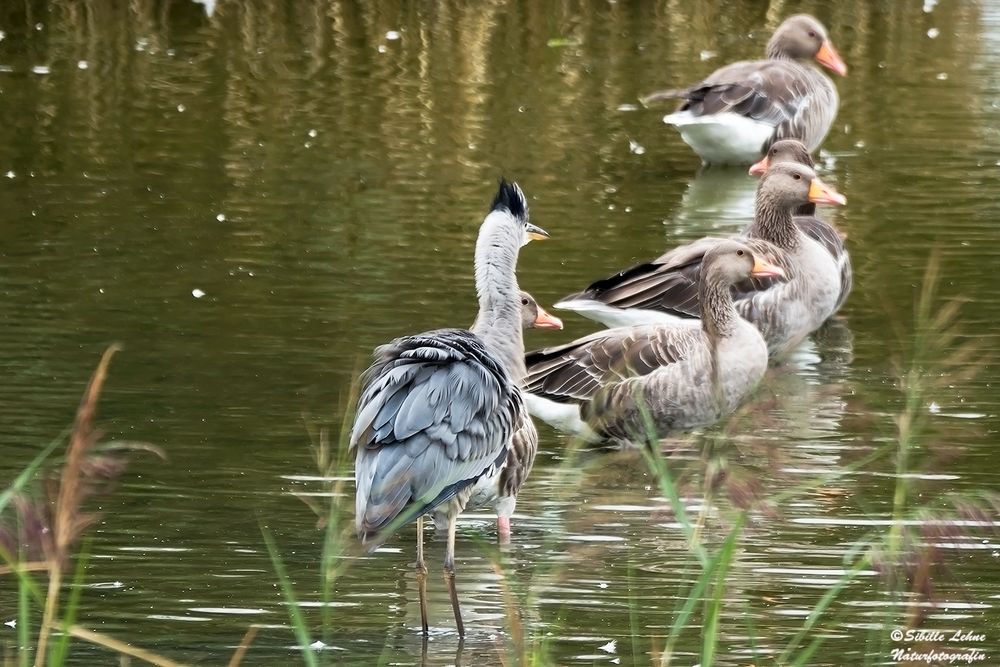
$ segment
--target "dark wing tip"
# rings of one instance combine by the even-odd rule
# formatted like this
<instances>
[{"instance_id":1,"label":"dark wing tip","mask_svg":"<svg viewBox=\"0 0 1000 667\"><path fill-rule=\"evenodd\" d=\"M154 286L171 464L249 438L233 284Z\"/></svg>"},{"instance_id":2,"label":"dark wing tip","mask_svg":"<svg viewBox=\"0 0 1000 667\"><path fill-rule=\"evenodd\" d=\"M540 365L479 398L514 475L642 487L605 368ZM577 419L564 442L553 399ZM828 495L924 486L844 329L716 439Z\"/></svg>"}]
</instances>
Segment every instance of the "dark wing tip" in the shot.
<instances>
[{"instance_id":1,"label":"dark wing tip","mask_svg":"<svg viewBox=\"0 0 1000 667\"><path fill-rule=\"evenodd\" d=\"M514 182L509 182L501 177L499 181L498 191L490 207L491 212L495 211L506 210L512 215L518 218L526 219L528 214L528 207L525 195L519 186Z\"/></svg>"}]
</instances>

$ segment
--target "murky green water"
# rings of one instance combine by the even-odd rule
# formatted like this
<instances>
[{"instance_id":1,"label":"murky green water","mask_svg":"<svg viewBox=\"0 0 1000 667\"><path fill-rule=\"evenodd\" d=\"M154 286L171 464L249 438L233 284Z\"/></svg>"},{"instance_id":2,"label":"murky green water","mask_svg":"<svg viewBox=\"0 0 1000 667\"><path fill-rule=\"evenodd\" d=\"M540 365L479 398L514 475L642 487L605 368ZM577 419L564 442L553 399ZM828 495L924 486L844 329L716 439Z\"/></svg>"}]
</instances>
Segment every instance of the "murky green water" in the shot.
<instances>
[{"instance_id":1,"label":"murky green water","mask_svg":"<svg viewBox=\"0 0 1000 667\"><path fill-rule=\"evenodd\" d=\"M849 207L824 213L848 233L856 286L838 322L770 376L747 412L730 424L729 467L764 490L785 489L853 464L889 438L902 401L894 381L929 252L941 249L943 297L962 296L964 337L978 340L983 361L976 378L957 380L934 396L936 440L922 443L915 456L920 503L946 492L1000 488L997 320L1000 316L1000 7L990 2L812 2L486 3L220 2L213 17L188 2L28 2L0 5L0 483L5 482L70 421L84 384L106 344L122 342L101 408L108 437L157 443L170 460L139 457L115 494L101 501L79 622L181 661L223 665L250 623L263 624L244 664L291 664L299 658L257 521L273 529L317 636L321 530L296 493L322 494L307 433L320 425L339 432L350 383L374 346L396 335L473 320L472 243L500 174L519 180L531 199L533 219L555 238L522 253L520 280L543 304L680 241L744 226L755 183L740 170L699 172L698 160L660 120L665 110L634 108L641 93L687 82L732 59L757 56L779 18L800 10L820 15L852 70L838 82L842 110L820 156L825 176L849 197ZM470 633L460 651L443 582L430 577L432 637L425 663L510 664L508 603L554 664L650 664L696 576L682 533L638 453L598 451L567 459L565 438L543 428L540 459L518 505L513 547L498 553L488 515L473 515L460 523L458 581ZM784 503L773 513L757 513L741 538L727 584L718 664L750 665L752 647L780 652L839 575L851 543L883 525L891 510L894 464L886 458ZM421 664L411 527L374 556L354 559L336 585L328 657L340 664ZM1000 664L1000 544L992 530L971 526L967 535L941 544L953 578L938 578L925 626L986 633L987 664ZM849 586L808 639L830 637L810 664L860 664L889 604L870 571ZM690 510L700 511L705 443L695 437L676 444L670 466L685 480ZM705 540L717 546L734 516L721 499L708 511ZM588 322L568 315L562 334L531 332L529 347L570 339L591 330ZM691 630L678 646L678 664L695 664L701 639ZM15 616L14 586L0 578L0 622ZM109 654L77 644L75 664L111 664ZM15 631L0 624L0 647L13 646ZM444 544L429 546L433 575Z\"/></svg>"}]
</instances>

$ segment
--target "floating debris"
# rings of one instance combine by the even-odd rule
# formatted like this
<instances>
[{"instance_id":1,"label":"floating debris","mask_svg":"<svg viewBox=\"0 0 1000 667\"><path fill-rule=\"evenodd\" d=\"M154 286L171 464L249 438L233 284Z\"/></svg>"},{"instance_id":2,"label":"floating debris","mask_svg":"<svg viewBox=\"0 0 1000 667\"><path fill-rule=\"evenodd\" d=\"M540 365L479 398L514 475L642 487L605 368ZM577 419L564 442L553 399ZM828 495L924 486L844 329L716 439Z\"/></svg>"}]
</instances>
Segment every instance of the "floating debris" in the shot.
<instances>
[{"instance_id":1,"label":"floating debris","mask_svg":"<svg viewBox=\"0 0 1000 667\"><path fill-rule=\"evenodd\" d=\"M581 39L571 37L565 38L552 38L547 41L546 45L551 48L573 47L582 45Z\"/></svg>"},{"instance_id":2,"label":"floating debris","mask_svg":"<svg viewBox=\"0 0 1000 667\"><path fill-rule=\"evenodd\" d=\"M177 107L177 111L181 113L185 112L187 107L183 104L178 104Z\"/></svg>"},{"instance_id":3,"label":"floating debris","mask_svg":"<svg viewBox=\"0 0 1000 667\"><path fill-rule=\"evenodd\" d=\"M717 56L717 52L709 50L703 50L699 53L699 57L701 61L707 61L712 59Z\"/></svg>"},{"instance_id":4,"label":"floating debris","mask_svg":"<svg viewBox=\"0 0 1000 667\"><path fill-rule=\"evenodd\" d=\"M926 33L929 38L934 39L938 37L940 33L940 30L936 28L930 28Z\"/></svg>"},{"instance_id":5,"label":"floating debris","mask_svg":"<svg viewBox=\"0 0 1000 667\"><path fill-rule=\"evenodd\" d=\"M639 109L639 105L634 104L630 103L623 103L617 107L617 111L624 112L635 111Z\"/></svg>"},{"instance_id":6,"label":"floating debris","mask_svg":"<svg viewBox=\"0 0 1000 667\"><path fill-rule=\"evenodd\" d=\"M934 8L939 0L924 0L923 7L923 13L930 13Z\"/></svg>"},{"instance_id":7,"label":"floating debris","mask_svg":"<svg viewBox=\"0 0 1000 667\"><path fill-rule=\"evenodd\" d=\"M948 79L948 74L944 72L940 72L942 73L937 74L936 78L943 81Z\"/></svg>"},{"instance_id":8,"label":"floating debris","mask_svg":"<svg viewBox=\"0 0 1000 667\"><path fill-rule=\"evenodd\" d=\"M387 48L384 44L380 44L377 48L378 53L383 54L387 52Z\"/></svg>"},{"instance_id":9,"label":"floating debris","mask_svg":"<svg viewBox=\"0 0 1000 667\"><path fill-rule=\"evenodd\" d=\"M932 414L936 414L940 413L940 407L937 403L932 401L928 406L928 411Z\"/></svg>"},{"instance_id":10,"label":"floating debris","mask_svg":"<svg viewBox=\"0 0 1000 667\"><path fill-rule=\"evenodd\" d=\"M632 154L641 155L645 153L646 149L640 144L632 139L628 139L629 146L629 150Z\"/></svg>"},{"instance_id":11,"label":"floating debris","mask_svg":"<svg viewBox=\"0 0 1000 667\"><path fill-rule=\"evenodd\" d=\"M218 213L216 216L216 220L219 222L224 222L226 219L226 215L223 213Z\"/></svg>"},{"instance_id":12,"label":"floating debris","mask_svg":"<svg viewBox=\"0 0 1000 667\"><path fill-rule=\"evenodd\" d=\"M9 179L13 179L17 176L13 170L10 170L6 172L5 176Z\"/></svg>"},{"instance_id":13,"label":"floating debris","mask_svg":"<svg viewBox=\"0 0 1000 667\"><path fill-rule=\"evenodd\" d=\"M77 64L78 69L82 70L86 70L90 67L88 61L84 60L80 60Z\"/></svg>"},{"instance_id":14,"label":"floating debris","mask_svg":"<svg viewBox=\"0 0 1000 667\"><path fill-rule=\"evenodd\" d=\"M598 646L599 650L603 651L610 654L616 652L616 640L611 640L606 644L599 647Z\"/></svg>"},{"instance_id":15,"label":"floating debris","mask_svg":"<svg viewBox=\"0 0 1000 667\"><path fill-rule=\"evenodd\" d=\"M400 39L401 35L399 31L394 30L390 30L385 33L385 38L390 41L395 41Z\"/></svg>"},{"instance_id":16,"label":"floating debris","mask_svg":"<svg viewBox=\"0 0 1000 667\"><path fill-rule=\"evenodd\" d=\"M318 134L317 130L315 129L310 129L307 134L311 138L315 138Z\"/></svg>"},{"instance_id":17,"label":"floating debris","mask_svg":"<svg viewBox=\"0 0 1000 667\"><path fill-rule=\"evenodd\" d=\"M200 299L205 296L206 293L203 290L196 288L191 291L192 296L197 299Z\"/></svg>"},{"instance_id":18,"label":"floating debris","mask_svg":"<svg viewBox=\"0 0 1000 667\"><path fill-rule=\"evenodd\" d=\"M43 75L49 74L51 71L51 67L42 65L38 65L33 67L32 68L32 72L36 74Z\"/></svg>"}]
</instances>

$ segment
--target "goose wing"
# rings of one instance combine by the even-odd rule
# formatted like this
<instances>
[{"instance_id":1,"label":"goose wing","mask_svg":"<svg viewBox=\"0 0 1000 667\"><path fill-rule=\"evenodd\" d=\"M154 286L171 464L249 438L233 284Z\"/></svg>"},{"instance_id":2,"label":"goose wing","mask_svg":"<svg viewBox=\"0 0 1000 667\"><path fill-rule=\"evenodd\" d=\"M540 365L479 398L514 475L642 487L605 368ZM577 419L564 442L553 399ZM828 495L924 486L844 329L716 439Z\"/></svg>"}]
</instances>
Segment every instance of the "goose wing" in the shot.
<instances>
[{"instance_id":1,"label":"goose wing","mask_svg":"<svg viewBox=\"0 0 1000 667\"><path fill-rule=\"evenodd\" d=\"M398 518L399 525L426 513L504 461L512 434L520 427L525 415L521 395L500 363L489 354L480 339L466 330L446 329L398 339L376 349L374 362L362 377L362 388L349 445L356 448L357 530L364 542L373 537Z\"/></svg>"},{"instance_id":2,"label":"goose wing","mask_svg":"<svg viewBox=\"0 0 1000 667\"><path fill-rule=\"evenodd\" d=\"M602 388L630 378L646 376L657 370L685 360L703 334L700 329L674 328L650 325L645 325L600 331L568 344L531 352L526 355L527 375L523 385L527 391L554 400L580 402L589 400Z\"/></svg>"},{"instance_id":3,"label":"goose wing","mask_svg":"<svg viewBox=\"0 0 1000 667\"><path fill-rule=\"evenodd\" d=\"M656 310L683 317L696 317L700 316L699 288L702 264L706 253L724 239L707 237L669 251L654 261L637 265L604 279L594 282L583 291L564 298L563 301L577 300L592 300L622 309L643 309ZM786 269L786 274L790 270L783 251L768 242L758 239L739 238L755 252ZM780 281L775 278L750 278L734 286L734 296L737 301L767 290Z\"/></svg>"}]
</instances>

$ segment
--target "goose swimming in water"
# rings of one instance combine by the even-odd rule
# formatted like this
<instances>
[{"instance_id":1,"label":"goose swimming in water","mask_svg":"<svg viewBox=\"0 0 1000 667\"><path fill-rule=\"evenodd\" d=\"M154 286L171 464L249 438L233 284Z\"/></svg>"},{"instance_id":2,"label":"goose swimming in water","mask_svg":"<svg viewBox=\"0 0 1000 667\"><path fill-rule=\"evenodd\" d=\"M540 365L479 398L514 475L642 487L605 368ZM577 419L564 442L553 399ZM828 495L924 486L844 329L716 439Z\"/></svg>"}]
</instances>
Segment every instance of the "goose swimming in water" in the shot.
<instances>
[{"instance_id":1,"label":"goose swimming in water","mask_svg":"<svg viewBox=\"0 0 1000 667\"><path fill-rule=\"evenodd\" d=\"M835 49L822 24L812 16L801 14L787 18L777 29L767 45L766 59L732 63L717 70L700 82L684 89L666 90L650 94L643 99L644 104L656 100L681 98L683 102L676 111L664 117L664 122L677 127L683 140L708 164L749 164L758 160L773 142L785 138L799 138L811 152L819 147L835 119L839 104L839 96L831 81L817 69L800 61L812 59L842 76L846 75L847 67Z\"/></svg>"}]
</instances>

